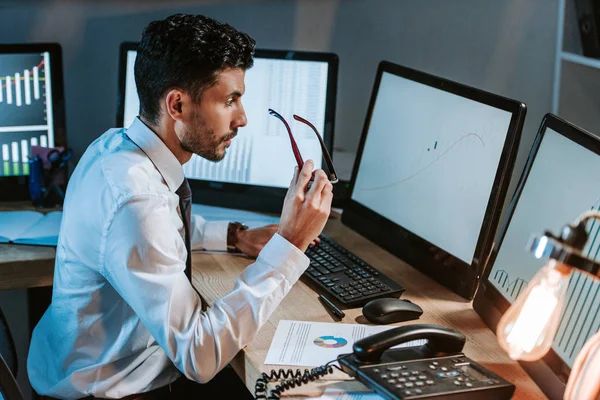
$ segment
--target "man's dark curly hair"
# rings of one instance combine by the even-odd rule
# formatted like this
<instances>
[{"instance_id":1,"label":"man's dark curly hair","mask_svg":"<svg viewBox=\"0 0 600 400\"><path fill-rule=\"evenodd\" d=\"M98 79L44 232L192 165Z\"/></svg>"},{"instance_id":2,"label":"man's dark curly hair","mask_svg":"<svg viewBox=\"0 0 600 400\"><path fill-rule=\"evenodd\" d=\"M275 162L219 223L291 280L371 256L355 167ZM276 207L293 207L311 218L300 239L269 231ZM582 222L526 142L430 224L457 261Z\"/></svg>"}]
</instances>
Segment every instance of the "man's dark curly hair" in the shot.
<instances>
[{"instance_id":1,"label":"man's dark curly hair","mask_svg":"<svg viewBox=\"0 0 600 400\"><path fill-rule=\"evenodd\" d=\"M201 15L175 14L163 20L151 22L144 30L138 48L134 69L136 86L140 102L140 115L155 125L160 117L160 99L169 90L178 88L190 94L195 101L199 102L204 91L216 83L218 73L229 68L240 68L246 70L252 67L255 42L249 35L240 32L229 25Z\"/></svg>"}]
</instances>

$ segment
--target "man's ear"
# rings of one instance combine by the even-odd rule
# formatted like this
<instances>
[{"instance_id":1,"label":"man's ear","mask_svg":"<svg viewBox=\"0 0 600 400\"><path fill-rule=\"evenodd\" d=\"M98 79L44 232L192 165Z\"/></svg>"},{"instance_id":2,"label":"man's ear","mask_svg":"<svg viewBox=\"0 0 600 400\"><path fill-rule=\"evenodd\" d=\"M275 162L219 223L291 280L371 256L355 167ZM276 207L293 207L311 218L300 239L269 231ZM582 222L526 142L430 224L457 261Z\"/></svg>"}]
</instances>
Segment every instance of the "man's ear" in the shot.
<instances>
[{"instance_id":1,"label":"man's ear","mask_svg":"<svg viewBox=\"0 0 600 400\"><path fill-rule=\"evenodd\" d=\"M189 102L188 95L184 92L178 89L172 89L166 94L165 99L166 112L172 119L178 121L183 119L186 108L183 103Z\"/></svg>"}]
</instances>

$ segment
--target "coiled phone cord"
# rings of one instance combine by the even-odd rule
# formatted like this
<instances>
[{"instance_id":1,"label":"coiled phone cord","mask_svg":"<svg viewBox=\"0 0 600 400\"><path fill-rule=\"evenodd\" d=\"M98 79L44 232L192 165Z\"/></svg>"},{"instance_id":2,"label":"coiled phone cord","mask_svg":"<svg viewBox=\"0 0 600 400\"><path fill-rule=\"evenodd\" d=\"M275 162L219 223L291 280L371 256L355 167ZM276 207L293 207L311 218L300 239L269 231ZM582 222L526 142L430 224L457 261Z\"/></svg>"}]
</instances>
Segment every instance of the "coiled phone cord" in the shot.
<instances>
[{"instance_id":1,"label":"coiled phone cord","mask_svg":"<svg viewBox=\"0 0 600 400\"><path fill-rule=\"evenodd\" d=\"M257 379L255 385L255 399L279 400L283 392L292 388L306 384L310 381L314 381L323 376L332 373L334 368L344 372L342 368L337 365L331 365L339 360L337 359L331 361L324 365L314 368L311 370L306 369L302 373L299 368L295 371L292 369L284 370L279 368L279 371L271 370L270 376L263 372L260 378ZM267 398L268 383L282 379L286 379L283 380L271 390ZM351 356L353 354L348 354L340 358Z\"/></svg>"}]
</instances>

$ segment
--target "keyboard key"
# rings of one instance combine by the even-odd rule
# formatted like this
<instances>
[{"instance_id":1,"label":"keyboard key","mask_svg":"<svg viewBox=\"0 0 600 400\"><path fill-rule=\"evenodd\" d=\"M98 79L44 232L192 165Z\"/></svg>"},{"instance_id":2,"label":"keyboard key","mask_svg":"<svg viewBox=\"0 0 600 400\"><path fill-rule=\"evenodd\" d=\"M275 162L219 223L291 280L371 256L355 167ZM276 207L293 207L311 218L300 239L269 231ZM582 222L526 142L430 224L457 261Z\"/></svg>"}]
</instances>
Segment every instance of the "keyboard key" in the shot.
<instances>
[{"instance_id":1,"label":"keyboard key","mask_svg":"<svg viewBox=\"0 0 600 400\"><path fill-rule=\"evenodd\" d=\"M330 271L326 268L322 266L318 265L320 266L316 266L315 269L319 272L323 274L328 274Z\"/></svg>"}]
</instances>

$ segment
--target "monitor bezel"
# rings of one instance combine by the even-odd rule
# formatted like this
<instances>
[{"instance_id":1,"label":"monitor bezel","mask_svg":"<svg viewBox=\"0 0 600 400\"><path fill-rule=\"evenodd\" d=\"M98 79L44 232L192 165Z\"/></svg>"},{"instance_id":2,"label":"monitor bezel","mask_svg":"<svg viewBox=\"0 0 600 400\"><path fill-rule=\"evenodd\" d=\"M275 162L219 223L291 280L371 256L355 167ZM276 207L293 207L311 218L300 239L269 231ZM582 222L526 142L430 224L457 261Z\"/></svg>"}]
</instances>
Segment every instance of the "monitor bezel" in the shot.
<instances>
[{"instance_id":1,"label":"monitor bezel","mask_svg":"<svg viewBox=\"0 0 600 400\"><path fill-rule=\"evenodd\" d=\"M27 54L48 52L51 60L52 99L54 130L54 139L55 147L63 146L67 146L64 88L63 72L62 49L60 43L38 43L0 44L0 54ZM20 175L18 176L4 176L0 177L0 200L7 201L22 201L30 199L29 192L29 175Z\"/></svg>"},{"instance_id":2,"label":"monitor bezel","mask_svg":"<svg viewBox=\"0 0 600 400\"><path fill-rule=\"evenodd\" d=\"M264 186L193 179L189 179L195 202L210 205L232 208L273 213L280 213L287 188L280 188ZM328 62L328 86L326 95L325 126L322 136L326 146L332 156L333 150L335 119L335 113L337 101L337 85L339 65L339 59L336 53L287 50L265 49L255 49L254 58L263 58L287 60L295 60ZM127 56L128 51L137 50L138 42L123 42L120 47L119 66L119 85L117 117L117 126L122 128L124 119L126 78Z\"/></svg>"},{"instance_id":3,"label":"monitor bezel","mask_svg":"<svg viewBox=\"0 0 600 400\"><path fill-rule=\"evenodd\" d=\"M558 134L595 153L600 155L600 139L594 135L548 112L544 117L529 154L525 167L519 180L517 188L508 208L506 216L500 229L498 237L493 246L480 287L474 299L473 306L475 310L492 330L496 331L497 325L501 316L509 307L511 303L493 286L489 279L490 274L515 211L544 136L547 129L551 129ZM522 363L523 367L529 372L546 395L552 399L561 399L570 373L570 368L552 348L544 358L535 362ZM524 249L527 243L523 243Z\"/></svg>"},{"instance_id":4,"label":"monitor bezel","mask_svg":"<svg viewBox=\"0 0 600 400\"><path fill-rule=\"evenodd\" d=\"M119 69L118 76L118 89L117 100L116 127L123 127L124 123L125 99L127 68L127 53L130 51L136 51L140 42L134 42L129 41L120 43L118 65Z\"/></svg>"},{"instance_id":5,"label":"monitor bezel","mask_svg":"<svg viewBox=\"0 0 600 400\"><path fill-rule=\"evenodd\" d=\"M387 61L382 61L378 68L352 174L350 195L342 216L342 222L452 290L466 299L472 299L484 269L499 220L515 161L527 107L523 103ZM354 188L381 79L384 72L404 78L503 110L512 113L507 135L490 195L472 263L469 264L443 251L433 244L352 199Z\"/></svg>"}]
</instances>

